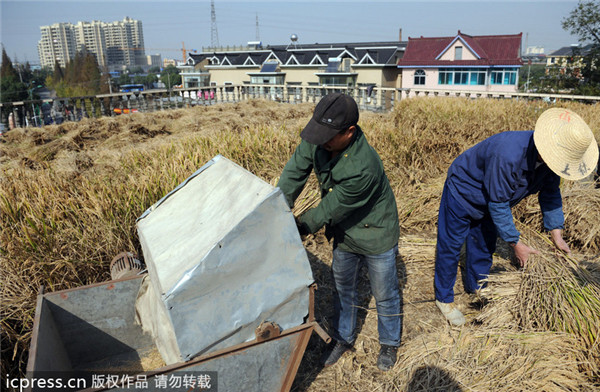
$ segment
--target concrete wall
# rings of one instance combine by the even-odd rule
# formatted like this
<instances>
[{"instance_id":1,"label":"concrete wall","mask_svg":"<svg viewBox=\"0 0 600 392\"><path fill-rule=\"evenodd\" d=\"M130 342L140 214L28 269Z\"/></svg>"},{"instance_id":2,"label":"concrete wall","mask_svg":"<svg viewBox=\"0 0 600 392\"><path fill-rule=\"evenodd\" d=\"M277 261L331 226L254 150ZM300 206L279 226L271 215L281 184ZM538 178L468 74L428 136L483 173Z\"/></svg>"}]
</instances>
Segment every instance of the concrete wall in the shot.
<instances>
[{"instance_id":1,"label":"concrete wall","mask_svg":"<svg viewBox=\"0 0 600 392\"><path fill-rule=\"evenodd\" d=\"M281 72L285 72L286 73L284 81L287 83L289 82L296 83L301 82L301 85L306 86L312 84L319 84L319 77L315 74L324 70L324 66L306 67L282 66L280 68Z\"/></svg>"},{"instance_id":2,"label":"concrete wall","mask_svg":"<svg viewBox=\"0 0 600 392\"><path fill-rule=\"evenodd\" d=\"M249 72L259 72L260 67L251 67L237 68L233 67L221 68L214 68L208 67L206 68L210 73L210 80L211 84L222 85L226 83L238 84L242 84L250 81L250 76L246 74Z\"/></svg>"},{"instance_id":3,"label":"concrete wall","mask_svg":"<svg viewBox=\"0 0 600 392\"><path fill-rule=\"evenodd\" d=\"M356 84L374 84L381 87L401 87L399 70L394 67L378 67L354 66L351 70L352 73L357 73L356 80ZM260 73L260 67L213 67L202 64L195 67L196 71L206 71L210 72L210 83L218 85L222 85L226 82L236 84L250 83L251 77L248 73ZM288 66L282 65L279 71L285 73L284 83L300 83L304 86L319 84L319 77L315 74L322 73L326 68L322 65L311 67Z\"/></svg>"}]
</instances>

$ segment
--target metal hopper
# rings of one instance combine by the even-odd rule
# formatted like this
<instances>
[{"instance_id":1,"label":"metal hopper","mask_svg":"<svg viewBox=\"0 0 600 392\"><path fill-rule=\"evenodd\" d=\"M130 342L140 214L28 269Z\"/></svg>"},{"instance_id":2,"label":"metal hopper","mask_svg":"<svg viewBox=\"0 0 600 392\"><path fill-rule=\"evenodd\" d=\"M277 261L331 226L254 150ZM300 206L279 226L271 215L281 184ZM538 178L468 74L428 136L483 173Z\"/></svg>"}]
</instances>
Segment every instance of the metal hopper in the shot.
<instances>
[{"instance_id":1,"label":"metal hopper","mask_svg":"<svg viewBox=\"0 0 600 392\"><path fill-rule=\"evenodd\" d=\"M166 375L187 371L206 372L216 376L215 388L221 391L255 390L260 391L289 390L312 331L316 330L324 340L330 339L313 319L314 289L311 269L291 212L280 191L227 159L217 156L144 213L138 220L137 226L148 274L39 296L28 366L29 375L42 374L46 371L123 372L144 376L148 383L143 390L162 390L151 383ZM131 389L120 383L121 390ZM104 385L102 389L119 387Z\"/></svg>"}]
</instances>

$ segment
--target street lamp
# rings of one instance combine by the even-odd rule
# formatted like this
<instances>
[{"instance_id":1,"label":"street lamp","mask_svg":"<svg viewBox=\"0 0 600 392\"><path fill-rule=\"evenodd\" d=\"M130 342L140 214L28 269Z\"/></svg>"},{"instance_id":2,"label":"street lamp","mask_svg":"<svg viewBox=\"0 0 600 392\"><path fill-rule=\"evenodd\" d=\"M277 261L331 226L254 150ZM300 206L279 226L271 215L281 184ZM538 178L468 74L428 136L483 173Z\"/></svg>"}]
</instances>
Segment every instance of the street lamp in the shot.
<instances>
[{"instance_id":1,"label":"street lamp","mask_svg":"<svg viewBox=\"0 0 600 392\"><path fill-rule=\"evenodd\" d=\"M31 86L35 83L36 83L33 79L30 83L30 88L28 89L28 93L29 99L31 103L32 108L32 112L34 123L36 127L38 126L35 112L35 108L33 102L33 91L44 86L40 85L37 85L34 87Z\"/></svg>"}]
</instances>

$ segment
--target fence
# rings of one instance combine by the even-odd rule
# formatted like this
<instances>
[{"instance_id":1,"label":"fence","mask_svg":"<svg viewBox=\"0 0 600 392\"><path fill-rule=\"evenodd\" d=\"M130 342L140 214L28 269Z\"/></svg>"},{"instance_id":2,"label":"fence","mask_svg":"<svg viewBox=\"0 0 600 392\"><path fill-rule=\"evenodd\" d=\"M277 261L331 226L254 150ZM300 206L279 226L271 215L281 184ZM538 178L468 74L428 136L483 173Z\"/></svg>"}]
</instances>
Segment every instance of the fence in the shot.
<instances>
[{"instance_id":1,"label":"fence","mask_svg":"<svg viewBox=\"0 0 600 392\"><path fill-rule=\"evenodd\" d=\"M557 100L576 100L591 103L600 102L600 96L578 96L562 94L542 94L495 92L480 92L453 90L419 89L402 89L379 87L341 87L277 85L230 85L167 90L153 90L138 92L124 92L92 96L24 101L0 105L0 116L2 128L15 127L40 126L51 124L59 124L65 121L78 121L84 118L119 115L123 113L140 112L152 112L160 110L191 107L198 105L208 105L237 102L258 98L293 104L309 102L316 103L325 95L331 92L341 92L351 95L357 102L361 110L380 111L390 111L397 102L410 96L443 96L479 98L534 99Z\"/></svg>"},{"instance_id":2,"label":"fence","mask_svg":"<svg viewBox=\"0 0 600 392\"><path fill-rule=\"evenodd\" d=\"M421 88L404 88L399 90L402 92L401 98L430 96L437 97L455 97L478 98L493 98L516 99L540 99L553 102L559 100L572 100L590 103L596 103L600 102L600 96L589 96L562 94L531 93L527 92L474 91L464 90L429 89Z\"/></svg>"}]
</instances>

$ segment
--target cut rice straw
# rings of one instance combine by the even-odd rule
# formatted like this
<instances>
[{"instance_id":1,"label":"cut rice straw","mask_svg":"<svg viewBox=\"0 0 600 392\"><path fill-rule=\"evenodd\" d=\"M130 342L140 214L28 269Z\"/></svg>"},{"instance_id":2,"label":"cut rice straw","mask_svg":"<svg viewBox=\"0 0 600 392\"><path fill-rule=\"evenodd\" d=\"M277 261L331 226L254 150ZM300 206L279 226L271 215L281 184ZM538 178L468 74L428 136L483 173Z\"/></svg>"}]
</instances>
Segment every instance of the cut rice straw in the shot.
<instances>
[{"instance_id":1,"label":"cut rice straw","mask_svg":"<svg viewBox=\"0 0 600 392\"><path fill-rule=\"evenodd\" d=\"M573 257L555 249L548 237L534 230L528 230L520 224L520 229L526 229L528 237L525 241L540 253L529 258L527 267L523 270L511 273L504 273L499 277L490 276L491 288L481 291L492 302L477 319L491 327L508 327L516 325L522 330L565 332L574 336L582 347L579 357L579 364L583 371L592 379L598 379L600 373L600 279Z\"/></svg>"}]
</instances>

